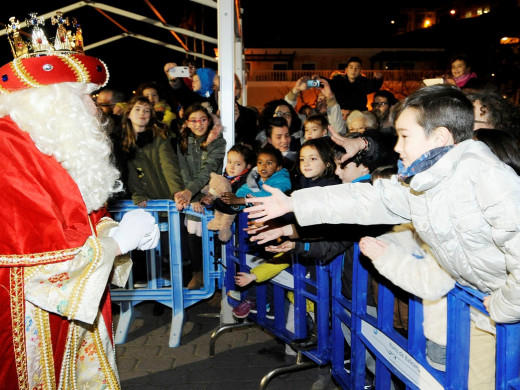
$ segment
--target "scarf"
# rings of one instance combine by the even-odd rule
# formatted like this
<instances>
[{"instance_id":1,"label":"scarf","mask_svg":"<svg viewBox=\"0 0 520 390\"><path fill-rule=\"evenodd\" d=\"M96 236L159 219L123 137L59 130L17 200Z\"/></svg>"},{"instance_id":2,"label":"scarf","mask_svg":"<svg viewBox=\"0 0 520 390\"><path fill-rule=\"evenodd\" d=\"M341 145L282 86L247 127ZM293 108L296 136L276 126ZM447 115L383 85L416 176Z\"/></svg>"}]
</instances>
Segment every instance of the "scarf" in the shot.
<instances>
[{"instance_id":1,"label":"scarf","mask_svg":"<svg viewBox=\"0 0 520 390\"><path fill-rule=\"evenodd\" d=\"M453 78L459 88L462 88L470 79L475 78L477 77L475 72L470 72L472 73L467 73L461 76Z\"/></svg>"},{"instance_id":2,"label":"scarf","mask_svg":"<svg viewBox=\"0 0 520 390\"><path fill-rule=\"evenodd\" d=\"M240 180L243 175L249 172L249 168L246 168L246 169L236 176L231 176L226 173L228 172L224 172L223 176L227 179L228 179L231 185Z\"/></svg>"},{"instance_id":3,"label":"scarf","mask_svg":"<svg viewBox=\"0 0 520 390\"><path fill-rule=\"evenodd\" d=\"M412 178L417 174L427 170L431 167L443 156L451 149L455 146L453 145L446 146L432 149L422 155L418 158L407 168L403 165L401 160L398 161L398 180L409 184Z\"/></svg>"}]
</instances>

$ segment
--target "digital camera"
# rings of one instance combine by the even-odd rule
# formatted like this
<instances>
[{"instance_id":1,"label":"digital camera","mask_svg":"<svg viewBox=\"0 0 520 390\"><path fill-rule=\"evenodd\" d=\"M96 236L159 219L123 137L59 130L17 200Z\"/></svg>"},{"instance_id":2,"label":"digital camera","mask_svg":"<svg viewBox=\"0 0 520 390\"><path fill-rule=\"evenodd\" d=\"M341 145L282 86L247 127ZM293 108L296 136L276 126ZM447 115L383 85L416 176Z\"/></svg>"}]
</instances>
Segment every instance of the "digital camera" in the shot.
<instances>
[{"instance_id":1,"label":"digital camera","mask_svg":"<svg viewBox=\"0 0 520 390\"><path fill-rule=\"evenodd\" d=\"M321 84L319 80L311 79L307 81L307 87L312 88L320 88L321 86Z\"/></svg>"}]
</instances>

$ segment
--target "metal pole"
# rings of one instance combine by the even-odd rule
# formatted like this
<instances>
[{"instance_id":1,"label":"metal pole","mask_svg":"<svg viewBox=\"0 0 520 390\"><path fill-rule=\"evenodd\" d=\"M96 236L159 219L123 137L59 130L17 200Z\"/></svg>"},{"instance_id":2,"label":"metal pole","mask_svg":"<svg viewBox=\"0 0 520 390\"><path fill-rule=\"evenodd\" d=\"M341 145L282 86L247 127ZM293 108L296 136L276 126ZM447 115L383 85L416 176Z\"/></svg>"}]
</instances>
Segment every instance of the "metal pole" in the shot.
<instances>
[{"instance_id":1,"label":"metal pole","mask_svg":"<svg viewBox=\"0 0 520 390\"><path fill-rule=\"evenodd\" d=\"M227 143L227 150L234 145L234 77L235 55L234 48L235 36L234 27L235 23L234 4L234 0L218 0L218 50L219 56L218 65L220 80L219 107L222 124L224 128L224 137Z\"/></svg>"}]
</instances>

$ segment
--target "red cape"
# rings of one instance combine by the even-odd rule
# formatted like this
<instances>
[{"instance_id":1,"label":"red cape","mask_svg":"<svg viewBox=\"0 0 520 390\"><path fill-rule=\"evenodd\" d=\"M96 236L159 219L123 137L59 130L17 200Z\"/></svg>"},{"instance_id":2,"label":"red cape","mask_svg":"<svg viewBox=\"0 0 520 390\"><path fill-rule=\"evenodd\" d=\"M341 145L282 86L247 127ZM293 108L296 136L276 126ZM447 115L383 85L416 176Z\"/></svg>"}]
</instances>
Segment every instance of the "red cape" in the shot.
<instances>
[{"instance_id":1,"label":"red cape","mask_svg":"<svg viewBox=\"0 0 520 390\"><path fill-rule=\"evenodd\" d=\"M37 149L29 134L23 131L7 116L0 119L0 193L0 220L2 236L0 240L0 266L17 266L41 264L68 260L74 256L69 253L71 249L81 247L92 233L87 214L86 207L78 187L70 175L55 158L44 154Z\"/></svg>"}]
</instances>

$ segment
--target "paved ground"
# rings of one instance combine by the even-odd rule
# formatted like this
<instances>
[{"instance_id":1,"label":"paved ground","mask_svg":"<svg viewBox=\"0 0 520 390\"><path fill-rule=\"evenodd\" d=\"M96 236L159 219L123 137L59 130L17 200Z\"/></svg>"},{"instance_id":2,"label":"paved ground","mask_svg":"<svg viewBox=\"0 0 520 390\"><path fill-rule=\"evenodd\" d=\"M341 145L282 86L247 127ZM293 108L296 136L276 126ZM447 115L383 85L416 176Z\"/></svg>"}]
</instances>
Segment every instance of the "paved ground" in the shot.
<instances>
[{"instance_id":1,"label":"paved ground","mask_svg":"<svg viewBox=\"0 0 520 390\"><path fill-rule=\"evenodd\" d=\"M281 352L284 348L272 336L256 326L239 329L220 335L216 342L215 357L209 357L209 346L211 333L219 326L220 299L217 295L214 299L201 302L187 309L185 315L185 322L180 347L170 348L168 344L171 314L171 309L167 308L162 316L153 316L152 312L154 304L150 302L144 302L137 306L138 317L133 323L125 344L116 346L117 361L122 388L126 390L161 390L165 389L186 390L239 390L258 389L263 376L273 369L288 364ZM299 390L310 389L317 375L317 367L306 370L288 374L283 377L276 377L269 382L266 390ZM337 389L336 385L331 381L327 390ZM271 352L266 354L257 353L262 350Z\"/></svg>"}]
</instances>

